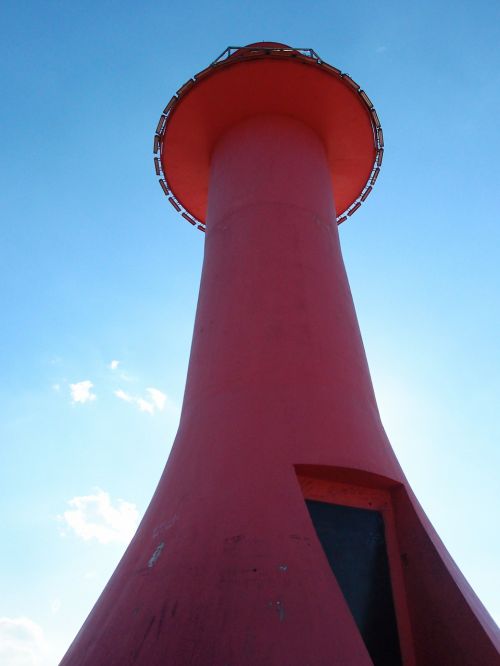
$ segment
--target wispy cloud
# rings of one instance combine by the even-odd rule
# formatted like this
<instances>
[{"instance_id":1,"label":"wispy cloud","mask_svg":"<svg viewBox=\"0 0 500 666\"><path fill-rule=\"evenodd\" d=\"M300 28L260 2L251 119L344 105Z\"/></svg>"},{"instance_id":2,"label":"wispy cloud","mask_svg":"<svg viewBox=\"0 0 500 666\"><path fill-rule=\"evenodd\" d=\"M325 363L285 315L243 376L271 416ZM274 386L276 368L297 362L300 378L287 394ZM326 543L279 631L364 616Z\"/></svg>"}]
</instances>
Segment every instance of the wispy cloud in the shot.
<instances>
[{"instance_id":1,"label":"wispy cloud","mask_svg":"<svg viewBox=\"0 0 500 666\"><path fill-rule=\"evenodd\" d=\"M67 502L71 508L63 513L59 518L68 527L79 537L86 541L94 539L103 544L115 542L122 543L128 543L132 537L137 527L139 518L139 512L134 504L120 499L113 503L109 494L101 489L96 489L94 494L74 497Z\"/></svg>"},{"instance_id":2,"label":"wispy cloud","mask_svg":"<svg viewBox=\"0 0 500 666\"><path fill-rule=\"evenodd\" d=\"M156 388L151 387L146 389L150 397L151 401L158 410L163 411L167 403L168 396Z\"/></svg>"},{"instance_id":3,"label":"wispy cloud","mask_svg":"<svg viewBox=\"0 0 500 666\"><path fill-rule=\"evenodd\" d=\"M74 404L79 403L83 404L92 401L96 400L96 395L92 392L93 384L90 380L83 380L85 381L78 382L74 384L70 384L70 389L72 401Z\"/></svg>"},{"instance_id":4,"label":"wispy cloud","mask_svg":"<svg viewBox=\"0 0 500 666\"><path fill-rule=\"evenodd\" d=\"M380 45L375 49L376 53L380 54L386 52L388 49L388 47L384 45Z\"/></svg>"},{"instance_id":5,"label":"wispy cloud","mask_svg":"<svg viewBox=\"0 0 500 666\"><path fill-rule=\"evenodd\" d=\"M37 624L28 618L24 617L13 618L5 617L0 617L0 663L10 666L39 666L42 662L47 648L42 628Z\"/></svg>"},{"instance_id":6,"label":"wispy cloud","mask_svg":"<svg viewBox=\"0 0 500 666\"><path fill-rule=\"evenodd\" d=\"M135 399L135 401L140 411L148 413L152 415L155 411L155 405L152 403L140 397Z\"/></svg>"},{"instance_id":7,"label":"wispy cloud","mask_svg":"<svg viewBox=\"0 0 500 666\"><path fill-rule=\"evenodd\" d=\"M118 389L114 391L115 396L122 400L126 402L134 402L135 398L130 395L123 390L122 389Z\"/></svg>"},{"instance_id":8,"label":"wispy cloud","mask_svg":"<svg viewBox=\"0 0 500 666\"><path fill-rule=\"evenodd\" d=\"M109 365L108 367L112 370L116 370L120 364L120 361L118 360L112 360Z\"/></svg>"},{"instance_id":9,"label":"wispy cloud","mask_svg":"<svg viewBox=\"0 0 500 666\"><path fill-rule=\"evenodd\" d=\"M121 389L118 389L114 391L115 396L126 402L135 404L140 411L148 413L152 415L157 411L163 411L166 409L173 412L178 412L177 408L174 402L164 393L156 388L150 387L146 389L148 397L147 399L139 396L134 396Z\"/></svg>"}]
</instances>

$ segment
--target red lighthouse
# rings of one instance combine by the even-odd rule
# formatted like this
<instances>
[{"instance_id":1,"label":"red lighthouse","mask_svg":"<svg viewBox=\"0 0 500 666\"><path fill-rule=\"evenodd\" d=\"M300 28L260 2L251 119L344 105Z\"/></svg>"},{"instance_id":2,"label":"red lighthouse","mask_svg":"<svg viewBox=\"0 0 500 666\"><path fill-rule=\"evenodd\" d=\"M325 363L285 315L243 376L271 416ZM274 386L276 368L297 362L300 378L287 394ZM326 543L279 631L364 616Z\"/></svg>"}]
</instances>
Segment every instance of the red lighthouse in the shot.
<instances>
[{"instance_id":1,"label":"red lighthouse","mask_svg":"<svg viewBox=\"0 0 500 666\"><path fill-rule=\"evenodd\" d=\"M135 537L62 663L66 666L401 666L487 666L500 663L496 628L445 549L416 500L395 457L381 423L339 245L337 224L350 217L369 195L380 171L384 145L379 119L367 94L349 77L322 61L314 51L270 43L228 49L214 63L186 83L167 105L155 132L155 166L168 199L187 221L205 233L205 254L186 389L178 434L160 483Z\"/></svg>"}]
</instances>

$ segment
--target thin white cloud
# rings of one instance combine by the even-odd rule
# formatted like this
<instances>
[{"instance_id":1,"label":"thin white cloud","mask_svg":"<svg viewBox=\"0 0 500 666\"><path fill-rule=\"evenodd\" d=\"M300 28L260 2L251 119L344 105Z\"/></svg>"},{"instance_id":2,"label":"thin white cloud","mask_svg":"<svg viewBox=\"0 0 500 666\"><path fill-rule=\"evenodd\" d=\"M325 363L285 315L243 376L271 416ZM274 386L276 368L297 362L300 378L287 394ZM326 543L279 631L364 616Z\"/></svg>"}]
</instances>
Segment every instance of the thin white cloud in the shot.
<instances>
[{"instance_id":1,"label":"thin white cloud","mask_svg":"<svg viewBox=\"0 0 500 666\"><path fill-rule=\"evenodd\" d=\"M134 403L138 407L140 411L146 412L152 414L154 413L154 404L150 403L142 398L130 395L122 389L118 389L114 391L114 395L125 402L130 403Z\"/></svg>"},{"instance_id":2,"label":"thin white cloud","mask_svg":"<svg viewBox=\"0 0 500 666\"><path fill-rule=\"evenodd\" d=\"M118 367L120 363L120 361L118 360L112 360L109 365L109 368L112 370L116 370Z\"/></svg>"},{"instance_id":3,"label":"thin white cloud","mask_svg":"<svg viewBox=\"0 0 500 666\"><path fill-rule=\"evenodd\" d=\"M134 396L121 389L114 390L114 395L120 399L126 402L135 404L140 411L153 415L157 411L163 411L166 409L174 413L179 412L173 401L164 393L156 388L150 387L146 389L148 395L148 399L138 396Z\"/></svg>"},{"instance_id":4,"label":"thin white cloud","mask_svg":"<svg viewBox=\"0 0 500 666\"><path fill-rule=\"evenodd\" d=\"M63 513L59 519L79 537L86 541L94 539L103 544L115 542L120 543L128 543L134 534L138 524L139 514L135 504L119 499L113 503L109 494L101 489L96 489L94 494L74 497L67 502L71 508Z\"/></svg>"},{"instance_id":5,"label":"thin white cloud","mask_svg":"<svg viewBox=\"0 0 500 666\"><path fill-rule=\"evenodd\" d=\"M150 387L146 389L150 396L151 400L156 408L160 411L164 410L167 400L167 395L162 392L158 389Z\"/></svg>"},{"instance_id":6,"label":"thin white cloud","mask_svg":"<svg viewBox=\"0 0 500 666\"><path fill-rule=\"evenodd\" d=\"M118 389L114 391L114 395L120 399L126 402L134 402L135 400L136 399L121 389Z\"/></svg>"},{"instance_id":7,"label":"thin white cloud","mask_svg":"<svg viewBox=\"0 0 500 666\"><path fill-rule=\"evenodd\" d=\"M60 388L60 384L56 383L52 385L52 388L55 392L59 392L61 387Z\"/></svg>"},{"instance_id":8,"label":"thin white cloud","mask_svg":"<svg viewBox=\"0 0 500 666\"><path fill-rule=\"evenodd\" d=\"M72 401L74 404L79 403L84 404L88 402L92 401L96 399L96 395L92 392L93 384L90 380L83 380L85 381L78 382L74 384L70 384L70 389Z\"/></svg>"},{"instance_id":9,"label":"thin white cloud","mask_svg":"<svg viewBox=\"0 0 500 666\"><path fill-rule=\"evenodd\" d=\"M4 664L10 666L39 666L42 664L47 647L42 628L37 624L28 618L24 617L11 618L7 617L0 617L0 664Z\"/></svg>"},{"instance_id":10,"label":"thin white cloud","mask_svg":"<svg viewBox=\"0 0 500 666\"><path fill-rule=\"evenodd\" d=\"M140 397L135 399L135 401L140 411L148 413L152 415L155 411L155 405L152 403Z\"/></svg>"}]
</instances>

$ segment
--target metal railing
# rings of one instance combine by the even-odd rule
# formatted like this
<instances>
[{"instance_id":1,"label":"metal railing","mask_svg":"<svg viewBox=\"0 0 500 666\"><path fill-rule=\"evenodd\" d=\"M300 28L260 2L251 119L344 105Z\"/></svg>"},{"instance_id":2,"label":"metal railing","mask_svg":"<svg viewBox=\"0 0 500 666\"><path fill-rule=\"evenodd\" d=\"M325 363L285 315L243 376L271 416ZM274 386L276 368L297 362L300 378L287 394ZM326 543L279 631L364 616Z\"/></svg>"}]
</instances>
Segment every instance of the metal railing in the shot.
<instances>
[{"instance_id":1,"label":"metal railing","mask_svg":"<svg viewBox=\"0 0 500 666\"><path fill-rule=\"evenodd\" d=\"M175 107L186 93L199 81L218 69L242 60L269 58L296 58L312 66L316 66L342 81L356 92L369 112L372 123L374 145L376 152L375 157L369 178L354 201L336 219L337 224L340 224L357 211L371 193L380 172L384 150L384 142L383 133L378 115L370 99L364 90L347 74L323 61L313 49L307 48L296 48L276 46L249 46L243 47L229 46L206 68L196 74L183 85L170 100L162 112L155 131L153 148L155 173L159 178L159 183L164 193L173 207L186 220L201 231L205 232L205 223L195 218L172 191L162 164L162 142L167 126L170 115Z\"/></svg>"}]
</instances>

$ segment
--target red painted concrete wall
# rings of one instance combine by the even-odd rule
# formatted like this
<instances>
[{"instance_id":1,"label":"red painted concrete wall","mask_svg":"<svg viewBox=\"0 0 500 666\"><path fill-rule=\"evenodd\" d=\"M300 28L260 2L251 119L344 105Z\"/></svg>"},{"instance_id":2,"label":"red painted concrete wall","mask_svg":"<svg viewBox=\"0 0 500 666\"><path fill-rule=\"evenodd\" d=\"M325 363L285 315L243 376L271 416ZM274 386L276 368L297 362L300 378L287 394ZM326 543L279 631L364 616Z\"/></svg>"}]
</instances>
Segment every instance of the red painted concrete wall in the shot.
<instances>
[{"instance_id":1,"label":"red painted concrete wall","mask_svg":"<svg viewBox=\"0 0 500 666\"><path fill-rule=\"evenodd\" d=\"M304 502L304 492L296 473L319 479L388 493L392 501L390 535L399 584L394 585L406 665L486 665L499 663L493 643L493 625L445 551L415 501L391 449L380 420L339 245L333 195L323 145L311 129L283 116L258 116L230 129L217 144L212 159L205 255L184 404L179 431L166 468L147 513L126 554L62 663L66 666L161 665L184 666L369 666L370 658L316 536Z\"/></svg>"}]
</instances>

